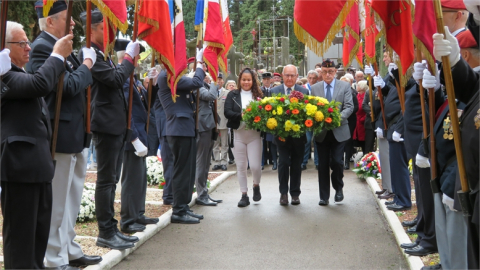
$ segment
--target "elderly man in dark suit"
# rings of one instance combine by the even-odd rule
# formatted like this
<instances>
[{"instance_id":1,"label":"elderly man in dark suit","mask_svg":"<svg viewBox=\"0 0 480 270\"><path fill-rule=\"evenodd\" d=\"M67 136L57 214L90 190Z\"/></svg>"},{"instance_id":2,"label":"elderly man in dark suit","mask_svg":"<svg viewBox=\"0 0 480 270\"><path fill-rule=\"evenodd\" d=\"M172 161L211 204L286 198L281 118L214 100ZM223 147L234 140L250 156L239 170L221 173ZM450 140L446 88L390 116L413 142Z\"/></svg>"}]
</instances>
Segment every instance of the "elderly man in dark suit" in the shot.
<instances>
[{"instance_id":1,"label":"elderly man in dark suit","mask_svg":"<svg viewBox=\"0 0 480 270\"><path fill-rule=\"evenodd\" d=\"M83 53L86 57L82 64L72 53L66 58L67 62L63 90L62 101L55 158L56 162L55 173L52 183L52 192L53 196L52 213L48 245L46 255L46 267L58 267L66 265L75 266L93 265L103 260L98 256L84 256L80 245L74 241L76 234L74 228L80 207L86 173L88 147L92 137L86 133L85 120L86 88L93 82L90 70L96 61L96 55L93 49L83 48ZM65 35L65 22L59 18L65 18L67 14L67 4L63 1L55 2L47 17L43 17L43 1L37 1L36 8L40 26L42 31L33 43L30 53L31 60L26 67L27 72L32 74L42 66L49 57L57 40ZM52 121L54 115L57 95L55 90L45 97ZM103 20L99 11L95 17L99 20ZM75 25L72 19L70 25ZM57 86L52 89L56 90Z\"/></svg>"},{"instance_id":2,"label":"elderly man in dark suit","mask_svg":"<svg viewBox=\"0 0 480 270\"><path fill-rule=\"evenodd\" d=\"M299 138L286 137L284 141L280 141L277 136L274 138L274 142L277 146L279 154L278 175L279 180L280 202L281 205L285 205L289 204L288 195L289 191L292 198L291 204L295 205L300 204L299 196L301 192L300 188L301 182L301 175L302 171L301 167L303 159L306 141L306 135L303 135ZM298 69L293 65L288 65L284 67L282 74L285 83L272 89L270 94L275 95L281 94L284 95L289 95L293 91L298 91L305 95L309 94L306 88L295 84L298 77ZM289 186L289 177L290 179L290 189Z\"/></svg>"},{"instance_id":3,"label":"elderly man in dark suit","mask_svg":"<svg viewBox=\"0 0 480 270\"><path fill-rule=\"evenodd\" d=\"M96 51L97 60L92 69L93 82L92 87L92 110L91 127L97 153L98 168L95 195L96 215L99 228L99 235L96 242L98 246L121 250L133 247L133 243L138 241L138 237L124 235L117 228L118 221L114 218L114 203L116 186L120 178L125 142L130 140L134 143L137 153L147 148L139 141L129 137L127 130L127 105L123 91L123 85L134 70L134 59L140 52L139 42L132 42L127 45L125 58L121 65L115 66L109 57L105 57L103 50L103 24L92 20L92 29L91 34L92 48ZM84 54L80 53L79 58L83 58Z\"/></svg>"},{"instance_id":4,"label":"elderly man in dark suit","mask_svg":"<svg viewBox=\"0 0 480 270\"><path fill-rule=\"evenodd\" d=\"M2 153L1 166L1 205L3 217L3 245L4 265L5 269L39 269L44 268L43 262L47 246L50 227L52 208L52 180L54 176L54 165L50 151L51 129L49 110L43 98L49 94L57 83L62 72L65 72L64 59L69 56L72 50L72 41L73 35L69 35L57 41L50 56L34 74L27 74L23 68L29 60L29 42L22 25L8 21L6 29L6 44L11 53L11 70L3 74L9 61L5 55L7 50L2 51L0 59L2 69L1 108L1 149Z\"/></svg>"},{"instance_id":5,"label":"elderly man in dark suit","mask_svg":"<svg viewBox=\"0 0 480 270\"><path fill-rule=\"evenodd\" d=\"M198 50L196 55L197 65L196 71L192 79L184 75L178 82L176 92L176 96L173 96L167 79L167 75L165 69L161 72L158 78L159 94L159 98L166 115L166 121L165 130L168 143L173 154L173 172L172 185L173 201L171 222L175 223L192 224L199 223L202 216L196 214L191 211L188 205L192 198L193 186L195 181L196 163L196 152L197 150L195 138L196 134L195 127L195 117L196 109L193 94L193 90L198 89L203 86L205 75L202 64L203 50Z\"/></svg>"},{"instance_id":6,"label":"elderly man in dark suit","mask_svg":"<svg viewBox=\"0 0 480 270\"><path fill-rule=\"evenodd\" d=\"M336 70L334 62L327 58L322 64L322 69L323 81L312 86L312 95L323 97L330 101L341 102L339 109L341 113L341 126L329 131L324 130L321 134L317 135L315 139L317 145L319 160L318 175L320 194L320 200L319 205L325 206L329 204L330 190L330 167L332 170L331 179L332 185L335 190L335 202L339 202L344 199L343 190L344 185L343 180L344 163L343 156L345 144L350 137L350 132L348 124L348 119L353 111L353 102L351 88L349 83L335 79Z\"/></svg>"}]
</instances>

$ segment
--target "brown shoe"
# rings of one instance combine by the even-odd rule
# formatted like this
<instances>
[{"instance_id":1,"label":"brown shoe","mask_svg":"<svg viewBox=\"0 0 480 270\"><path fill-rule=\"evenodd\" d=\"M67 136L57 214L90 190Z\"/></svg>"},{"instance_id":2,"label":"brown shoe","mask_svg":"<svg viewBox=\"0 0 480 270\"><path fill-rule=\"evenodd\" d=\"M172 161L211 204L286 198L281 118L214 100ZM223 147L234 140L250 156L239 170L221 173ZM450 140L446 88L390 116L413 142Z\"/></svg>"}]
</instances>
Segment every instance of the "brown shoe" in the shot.
<instances>
[{"instance_id":1,"label":"brown shoe","mask_svg":"<svg viewBox=\"0 0 480 270\"><path fill-rule=\"evenodd\" d=\"M378 196L379 199L389 199L395 197L395 194L391 193L387 191L384 191L386 192Z\"/></svg>"},{"instance_id":2,"label":"brown shoe","mask_svg":"<svg viewBox=\"0 0 480 270\"><path fill-rule=\"evenodd\" d=\"M280 204L283 205L288 205L289 201L288 200L288 195L286 194L281 194L280 200Z\"/></svg>"},{"instance_id":3,"label":"brown shoe","mask_svg":"<svg viewBox=\"0 0 480 270\"><path fill-rule=\"evenodd\" d=\"M381 189L383 190L377 191L374 193L377 195L381 195L387 191L386 189Z\"/></svg>"},{"instance_id":4,"label":"brown shoe","mask_svg":"<svg viewBox=\"0 0 480 270\"><path fill-rule=\"evenodd\" d=\"M292 200L291 203L292 205L296 205L300 204L299 196L292 196Z\"/></svg>"}]
</instances>

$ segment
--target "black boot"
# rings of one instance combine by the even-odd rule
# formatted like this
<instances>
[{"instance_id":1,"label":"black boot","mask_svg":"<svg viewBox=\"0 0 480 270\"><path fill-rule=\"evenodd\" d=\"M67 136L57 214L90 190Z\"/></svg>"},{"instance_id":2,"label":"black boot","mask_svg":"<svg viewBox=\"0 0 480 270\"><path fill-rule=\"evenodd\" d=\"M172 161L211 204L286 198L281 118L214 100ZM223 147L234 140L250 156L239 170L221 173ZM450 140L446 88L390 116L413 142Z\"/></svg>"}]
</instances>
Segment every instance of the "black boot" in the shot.
<instances>
[{"instance_id":1,"label":"black boot","mask_svg":"<svg viewBox=\"0 0 480 270\"><path fill-rule=\"evenodd\" d=\"M344 168L345 170L349 170L349 160L346 159L345 161Z\"/></svg>"},{"instance_id":2,"label":"black boot","mask_svg":"<svg viewBox=\"0 0 480 270\"><path fill-rule=\"evenodd\" d=\"M238 203L238 207L245 207L249 205L250 203L249 198L247 194L242 194L241 200Z\"/></svg>"}]
</instances>

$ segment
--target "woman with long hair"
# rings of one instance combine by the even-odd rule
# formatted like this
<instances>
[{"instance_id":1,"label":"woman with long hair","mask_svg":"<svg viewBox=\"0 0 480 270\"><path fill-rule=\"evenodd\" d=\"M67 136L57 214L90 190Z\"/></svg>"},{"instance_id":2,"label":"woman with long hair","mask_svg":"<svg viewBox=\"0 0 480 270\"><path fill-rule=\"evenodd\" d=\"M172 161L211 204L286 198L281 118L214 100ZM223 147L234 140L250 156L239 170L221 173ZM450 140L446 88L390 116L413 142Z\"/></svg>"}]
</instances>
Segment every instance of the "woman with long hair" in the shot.
<instances>
[{"instance_id":1,"label":"woman with long hair","mask_svg":"<svg viewBox=\"0 0 480 270\"><path fill-rule=\"evenodd\" d=\"M259 86L256 73L249 68L245 68L240 72L238 82L239 89L230 91L226 99L224 110L225 117L228 118L227 127L232 129L234 136L232 149L236 160L237 172L237 176L242 194L241 199L238 204L238 207L244 207L250 204L249 198L247 194L248 190L247 183L247 169L249 162L253 177L253 200L258 202L261 198L260 190L259 186L261 175L262 142L260 132L255 130L245 130L245 124L242 120L243 112L250 102L262 98L263 94Z\"/></svg>"}]
</instances>

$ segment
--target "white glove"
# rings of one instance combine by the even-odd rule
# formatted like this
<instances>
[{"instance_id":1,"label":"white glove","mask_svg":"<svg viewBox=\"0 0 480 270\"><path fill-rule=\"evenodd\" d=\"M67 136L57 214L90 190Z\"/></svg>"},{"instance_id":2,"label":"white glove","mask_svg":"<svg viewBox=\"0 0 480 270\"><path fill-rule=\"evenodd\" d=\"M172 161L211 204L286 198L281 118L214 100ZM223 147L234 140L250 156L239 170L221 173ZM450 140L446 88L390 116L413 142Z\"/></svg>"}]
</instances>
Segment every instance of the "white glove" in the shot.
<instances>
[{"instance_id":1,"label":"white glove","mask_svg":"<svg viewBox=\"0 0 480 270\"><path fill-rule=\"evenodd\" d=\"M4 49L4 50L0 52L0 76L1 76L8 72L11 68L11 59L9 55L10 54L10 50L8 49Z\"/></svg>"},{"instance_id":2,"label":"white glove","mask_svg":"<svg viewBox=\"0 0 480 270\"><path fill-rule=\"evenodd\" d=\"M463 0L464 4L469 12L473 14L473 16L476 21L480 21L480 2L477 0Z\"/></svg>"},{"instance_id":3,"label":"white glove","mask_svg":"<svg viewBox=\"0 0 480 270\"><path fill-rule=\"evenodd\" d=\"M401 138L401 134L400 134L397 132L395 130L392 136L392 139L397 142L398 142L405 141L403 140L405 139Z\"/></svg>"},{"instance_id":4,"label":"white glove","mask_svg":"<svg viewBox=\"0 0 480 270\"><path fill-rule=\"evenodd\" d=\"M136 138L132 143L136 151L135 154L140 157L146 156L148 152L148 148L143 144L139 138Z\"/></svg>"},{"instance_id":5,"label":"white glove","mask_svg":"<svg viewBox=\"0 0 480 270\"><path fill-rule=\"evenodd\" d=\"M374 70L371 66L367 65L366 64L364 72L367 76L368 75L374 76L375 74Z\"/></svg>"},{"instance_id":6,"label":"white glove","mask_svg":"<svg viewBox=\"0 0 480 270\"><path fill-rule=\"evenodd\" d=\"M132 58L137 57L140 52L140 45L138 41L132 42L131 40L130 42L126 48L126 54L127 54Z\"/></svg>"},{"instance_id":7,"label":"white glove","mask_svg":"<svg viewBox=\"0 0 480 270\"><path fill-rule=\"evenodd\" d=\"M445 30L446 40L442 34L436 33L433 36L434 49L433 50L434 57L439 61L442 62L441 56L448 56L452 67L460 60L460 48L457 39L453 36L451 34L447 26L445 26Z\"/></svg>"},{"instance_id":8,"label":"white glove","mask_svg":"<svg viewBox=\"0 0 480 270\"><path fill-rule=\"evenodd\" d=\"M376 87L380 86L379 87L383 88L385 87L385 83L383 79L379 76L374 76L374 86Z\"/></svg>"},{"instance_id":9,"label":"white glove","mask_svg":"<svg viewBox=\"0 0 480 270\"><path fill-rule=\"evenodd\" d=\"M155 67L151 68L149 68L148 71L147 77L151 80L155 79L156 77L157 79L158 73L159 75L157 68Z\"/></svg>"},{"instance_id":10,"label":"white glove","mask_svg":"<svg viewBox=\"0 0 480 270\"><path fill-rule=\"evenodd\" d=\"M412 75L415 80L418 83L419 80L423 79L423 75L424 75L423 71L427 68L427 64L425 60L423 60L422 63L418 62L417 61L414 65L414 71Z\"/></svg>"},{"instance_id":11,"label":"white glove","mask_svg":"<svg viewBox=\"0 0 480 270\"><path fill-rule=\"evenodd\" d=\"M375 130L378 138L384 138L383 135L383 130L380 128L378 128Z\"/></svg>"},{"instance_id":12,"label":"white glove","mask_svg":"<svg viewBox=\"0 0 480 270\"><path fill-rule=\"evenodd\" d=\"M425 89L434 88L436 92L439 88L440 90L440 80L439 75L440 77L440 71L437 71L437 76L432 76L428 69L426 69L422 72L424 73L423 78L422 85Z\"/></svg>"},{"instance_id":13,"label":"white glove","mask_svg":"<svg viewBox=\"0 0 480 270\"><path fill-rule=\"evenodd\" d=\"M91 59L92 63L93 63L92 66L95 65L95 64L97 57L95 50L92 48L88 48L84 47L83 49L82 47L83 58L86 59Z\"/></svg>"},{"instance_id":14,"label":"white glove","mask_svg":"<svg viewBox=\"0 0 480 270\"><path fill-rule=\"evenodd\" d=\"M203 64L202 66L203 61L203 53L205 46L205 44L203 49L201 49L197 48L196 51L196 59L197 63L196 68L200 68L203 69ZM198 63L201 62L202 62L202 63Z\"/></svg>"},{"instance_id":15,"label":"white glove","mask_svg":"<svg viewBox=\"0 0 480 270\"><path fill-rule=\"evenodd\" d=\"M390 63L388 67L388 71L390 76L393 78L394 78L394 76L392 72L394 70L398 69L397 65L394 63Z\"/></svg>"},{"instance_id":16,"label":"white glove","mask_svg":"<svg viewBox=\"0 0 480 270\"><path fill-rule=\"evenodd\" d=\"M416 158L415 164L420 168L426 168L430 167L430 163L428 158L421 155L417 154L415 160Z\"/></svg>"},{"instance_id":17,"label":"white glove","mask_svg":"<svg viewBox=\"0 0 480 270\"><path fill-rule=\"evenodd\" d=\"M442 199L442 203L443 203L448 206L451 211L458 211L453 208L454 203L454 199L453 199L448 196L447 195L443 194Z\"/></svg>"}]
</instances>

